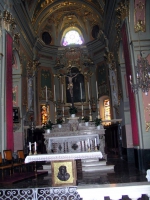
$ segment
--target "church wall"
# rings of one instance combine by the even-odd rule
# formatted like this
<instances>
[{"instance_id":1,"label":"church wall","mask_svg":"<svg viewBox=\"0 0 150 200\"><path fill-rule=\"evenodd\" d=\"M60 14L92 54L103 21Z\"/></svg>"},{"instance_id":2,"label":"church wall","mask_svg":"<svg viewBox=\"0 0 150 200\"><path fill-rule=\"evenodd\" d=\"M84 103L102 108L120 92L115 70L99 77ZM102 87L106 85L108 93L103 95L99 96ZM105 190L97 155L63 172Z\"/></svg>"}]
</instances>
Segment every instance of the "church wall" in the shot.
<instances>
[{"instance_id":1,"label":"church wall","mask_svg":"<svg viewBox=\"0 0 150 200\"><path fill-rule=\"evenodd\" d=\"M137 59L139 58L140 52L141 51L142 51L142 55L143 57L147 57L150 52L149 50L150 44L149 40L150 38L150 31L149 18L150 12L149 14L150 6L150 2L148 1L142 1L146 6L145 5L145 9L142 10L138 9L137 12L138 12L137 19L138 21L140 18L140 16L144 16L145 14L145 32L144 30L135 32L134 28L136 24L135 22L135 18L133 17L134 13L135 12L131 12L130 15L130 28L131 38L135 38L133 39L132 40L132 46L134 54L133 61L133 70L132 74L133 78L135 78L134 76L135 70L134 66L138 65L137 64ZM143 149L149 149L150 137L150 129L148 128L148 124L150 121L147 117L147 115L149 112L149 106L148 106L150 102L149 99L150 91L148 94L148 96L147 96L139 90L138 94L136 96L137 105L139 105L139 111L138 109L139 115L139 126L141 137L142 142L143 140ZM136 8L132 1L131 4L131 8L135 9ZM138 0L136 3L140 3ZM140 43L139 41L140 39Z\"/></svg>"}]
</instances>

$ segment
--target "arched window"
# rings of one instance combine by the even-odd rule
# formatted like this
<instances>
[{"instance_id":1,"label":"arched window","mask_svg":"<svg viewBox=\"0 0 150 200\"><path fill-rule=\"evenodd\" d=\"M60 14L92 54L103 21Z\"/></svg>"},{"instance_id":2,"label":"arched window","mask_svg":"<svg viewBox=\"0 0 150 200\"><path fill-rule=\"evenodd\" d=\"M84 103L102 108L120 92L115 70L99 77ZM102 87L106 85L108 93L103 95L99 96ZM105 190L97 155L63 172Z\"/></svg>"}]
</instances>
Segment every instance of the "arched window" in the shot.
<instances>
[{"instance_id":1,"label":"arched window","mask_svg":"<svg viewBox=\"0 0 150 200\"><path fill-rule=\"evenodd\" d=\"M75 30L71 30L66 33L62 44L63 44L63 46L71 45L72 44L76 44L80 45L84 42L83 41L79 33Z\"/></svg>"}]
</instances>

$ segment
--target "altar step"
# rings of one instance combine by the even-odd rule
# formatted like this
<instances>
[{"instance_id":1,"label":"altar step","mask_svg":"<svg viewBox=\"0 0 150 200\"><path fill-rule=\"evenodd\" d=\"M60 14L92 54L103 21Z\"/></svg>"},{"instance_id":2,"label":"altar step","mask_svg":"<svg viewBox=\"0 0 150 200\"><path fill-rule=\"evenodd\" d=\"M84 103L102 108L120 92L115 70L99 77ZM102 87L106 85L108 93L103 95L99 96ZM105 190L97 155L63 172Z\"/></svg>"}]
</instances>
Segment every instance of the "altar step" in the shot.
<instances>
[{"instance_id":1,"label":"altar step","mask_svg":"<svg viewBox=\"0 0 150 200\"><path fill-rule=\"evenodd\" d=\"M83 159L81 160L82 172L94 172L98 171L103 172L110 171L114 171L114 165L107 165L107 162L105 160L93 159ZM43 169L44 171L48 171L49 174L51 174L51 167L50 163L45 163L47 164L43 165ZM40 171L42 171L41 169Z\"/></svg>"},{"instance_id":2,"label":"altar step","mask_svg":"<svg viewBox=\"0 0 150 200\"><path fill-rule=\"evenodd\" d=\"M106 161L105 160L93 159L85 159L81 161L82 163L82 170L83 172L102 171L100 172L104 171L102 172L109 171L113 171L114 169L114 165L107 165Z\"/></svg>"},{"instance_id":3,"label":"altar step","mask_svg":"<svg viewBox=\"0 0 150 200\"><path fill-rule=\"evenodd\" d=\"M48 174L51 174L51 164L49 163L45 163L47 164L43 165L43 170L49 171L48 172Z\"/></svg>"}]
</instances>

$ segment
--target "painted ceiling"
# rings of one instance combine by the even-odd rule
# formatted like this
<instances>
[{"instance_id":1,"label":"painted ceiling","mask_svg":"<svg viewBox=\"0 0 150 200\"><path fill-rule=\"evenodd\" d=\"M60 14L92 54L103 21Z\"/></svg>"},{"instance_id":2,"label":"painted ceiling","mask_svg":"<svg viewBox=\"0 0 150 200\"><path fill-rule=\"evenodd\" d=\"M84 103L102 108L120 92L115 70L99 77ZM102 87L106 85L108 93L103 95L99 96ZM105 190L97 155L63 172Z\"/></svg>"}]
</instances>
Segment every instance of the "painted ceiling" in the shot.
<instances>
[{"instance_id":1,"label":"painted ceiling","mask_svg":"<svg viewBox=\"0 0 150 200\"><path fill-rule=\"evenodd\" d=\"M80 30L83 35L88 38L86 41L87 43L90 37L89 32L90 34L94 25L98 25L102 29L103 21L102 22L104 10L105 2L104 0L72 0L68 1L60 0L27 0L25 1L26 9L30 17L33 26L37 34L40 35L43 30L49 30L52 34L52 36L55 32L55 35L59 37L59 33L61 38L64 33L64 31L70 28L75 28L79 30Z\"/></svg>"}]
</instances>

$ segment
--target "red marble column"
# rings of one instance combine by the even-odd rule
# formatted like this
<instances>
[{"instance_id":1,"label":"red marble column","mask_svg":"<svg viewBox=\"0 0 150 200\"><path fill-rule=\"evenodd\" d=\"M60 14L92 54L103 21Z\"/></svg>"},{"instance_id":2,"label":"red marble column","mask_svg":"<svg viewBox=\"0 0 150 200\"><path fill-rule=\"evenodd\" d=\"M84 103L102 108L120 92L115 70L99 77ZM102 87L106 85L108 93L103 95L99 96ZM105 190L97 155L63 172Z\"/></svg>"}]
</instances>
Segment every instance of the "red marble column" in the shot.
<instances>
[{"instance_id":1,"label":"red marble column","mask_svg":"<svg viewBox=\"0 0 150 200\"><path fill-rule=\"evenodd\" d=\"M11 36L7 33L6 36L6 124L7 142L7 149L11 149L13 152L14 148L14 144L13 131L13 109L12 92L12 45L13 41Z\"/></svg>"}]
</instances>

